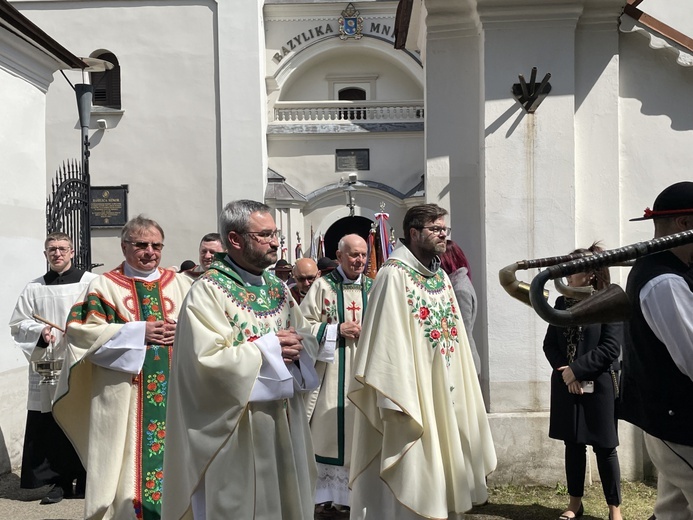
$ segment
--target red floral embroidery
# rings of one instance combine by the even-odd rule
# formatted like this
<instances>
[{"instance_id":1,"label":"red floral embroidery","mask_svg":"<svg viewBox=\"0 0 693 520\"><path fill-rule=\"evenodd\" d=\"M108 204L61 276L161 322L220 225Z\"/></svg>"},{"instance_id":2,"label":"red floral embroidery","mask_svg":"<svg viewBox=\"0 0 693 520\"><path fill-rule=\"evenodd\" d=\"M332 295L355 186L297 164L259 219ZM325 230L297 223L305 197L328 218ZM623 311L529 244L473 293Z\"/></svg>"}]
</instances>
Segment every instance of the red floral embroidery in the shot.
<instances>
[{"instance_id":1,"label":"red floral embroidery","mask_svg":"<svg viewBox=\"0 0 693 520\"><path fill-rule=\"evenodd\" d=\"M434 340L436 340L440 338L441 334L437 329L435 329L430 332L430 337Z\"/></svg>"},{"instance_id":2,"label":"red floral embroidery","mask_svg":"<svg viewBox=\"0 0 693 520\"><path fill-rule=\"evenodd\" d=\"M424 320L429 316L430 312L428 308L422 306L419 310L419 315L421 320Z\"/></svg>"}]
</instances>

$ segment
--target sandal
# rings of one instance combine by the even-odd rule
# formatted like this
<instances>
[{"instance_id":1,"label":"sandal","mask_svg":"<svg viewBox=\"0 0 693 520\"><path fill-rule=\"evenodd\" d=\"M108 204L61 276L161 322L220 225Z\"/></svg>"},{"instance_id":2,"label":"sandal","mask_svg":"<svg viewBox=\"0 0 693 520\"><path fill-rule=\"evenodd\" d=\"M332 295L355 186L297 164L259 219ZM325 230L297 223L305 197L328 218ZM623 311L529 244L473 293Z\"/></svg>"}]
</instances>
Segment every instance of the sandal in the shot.
<instances>
[{"instance_id":1,"label":"sandal","mask_svg":"<svg viewBox=\"0 0 693 520\"><path fill-rule=\"evenodd\" d=\"M579 517L583 516L584 512L584 508L582 502L577 512L574 513L574 516L567 516L566 513L569 512L573 512L570 510L566 511L558 517L558 520L572 520Z\"/></svg>"}]
</instances>

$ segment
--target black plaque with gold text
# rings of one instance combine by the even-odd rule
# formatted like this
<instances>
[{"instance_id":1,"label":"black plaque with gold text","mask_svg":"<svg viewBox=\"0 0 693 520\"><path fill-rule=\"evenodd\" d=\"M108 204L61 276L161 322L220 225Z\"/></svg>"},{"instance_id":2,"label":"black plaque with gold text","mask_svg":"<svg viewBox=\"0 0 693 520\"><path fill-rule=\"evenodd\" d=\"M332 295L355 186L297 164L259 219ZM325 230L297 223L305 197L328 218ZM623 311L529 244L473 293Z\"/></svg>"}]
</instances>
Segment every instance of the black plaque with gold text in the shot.
<instances>
[{"instance_id":1,"label":"black plaque with gold text","mask_svg":"<svg viewBox=\"0 0 693 520\"><path fill-rule=\"evenodd\" d=\"M336 172L351 171L362 171L370 169L370 149L336 149Z\"/></svg>"},{"instance_id":2,"label":"black plaque with gold text","mask_svg":"<svg viewBox=\"0 0 693 520\"><path fill-rule=\"evenodd\" d=\"M122 227L128 221L127 204L128 185L122 185L120 186L94 186L90 188L90 219L91 227Z\"/></svg>"}]
</instances>

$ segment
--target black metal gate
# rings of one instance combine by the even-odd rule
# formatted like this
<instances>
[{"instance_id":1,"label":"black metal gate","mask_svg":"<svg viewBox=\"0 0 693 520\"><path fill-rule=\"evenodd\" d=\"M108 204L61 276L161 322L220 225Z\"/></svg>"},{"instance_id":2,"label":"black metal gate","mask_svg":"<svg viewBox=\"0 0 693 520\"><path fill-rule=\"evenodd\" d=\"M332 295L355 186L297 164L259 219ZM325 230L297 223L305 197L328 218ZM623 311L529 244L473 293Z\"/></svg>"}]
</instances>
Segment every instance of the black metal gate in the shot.
<instances>
[{"instance_id":1,"label":"black metal gate","mask_svg":"<svg viewBox=\"0 0 693 520\"><path fill-rule=\"evenodd\" d=\"M75 160L63 164L58 170L55 178L52 182L51 193L47 199L46 210L46 217L47 233L62 232L70 236L73 240L75 253L73 262L78 269L90 270L95 266L91 261L90 196L90 182L89 173L84 171Z\"/></svg>"}]
</instances>

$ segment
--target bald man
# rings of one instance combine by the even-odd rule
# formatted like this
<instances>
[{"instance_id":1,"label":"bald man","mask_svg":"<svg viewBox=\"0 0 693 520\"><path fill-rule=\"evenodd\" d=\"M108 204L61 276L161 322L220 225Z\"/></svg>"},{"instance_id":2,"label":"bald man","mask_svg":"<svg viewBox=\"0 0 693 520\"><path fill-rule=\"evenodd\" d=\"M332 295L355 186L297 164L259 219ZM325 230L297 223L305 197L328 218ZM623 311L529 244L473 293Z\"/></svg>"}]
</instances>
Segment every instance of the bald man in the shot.
<instances>
[{"instance_id":1,"label":"bald man","mask_svg":"<svg viewBox=\"0 0 693 520\"><path fill-rule=\"evenodd\" d=\"M299 258L295 263L292 271L293 277L296 281L295 285L290 287L292 296L299 305L315 280L319 278L321 274L315 261L310 258Z\"/></svg>"},{"instance_id":2,"label":"bald man","mask_svg":"<svg viewBox=\"0 0 693 520\"><path fill-rule=\"evenodd\" d=\"M316 490L316 514L333 509L331 518L348 518L349 491L348 487L351 444L354 412L351 403L345 398L351 376L351 368L361 330L361 317L365 311L371 279L363 275L367 256L367 245L363 238L355 234L349 234L340 239L337 252L338 267L317 280L301 303L301 309L320 343L320 347L316 369L322 385L311 394L307 394L308 399L307 408L318 468L318 478Z\"/></svg>"}]
</instances>

